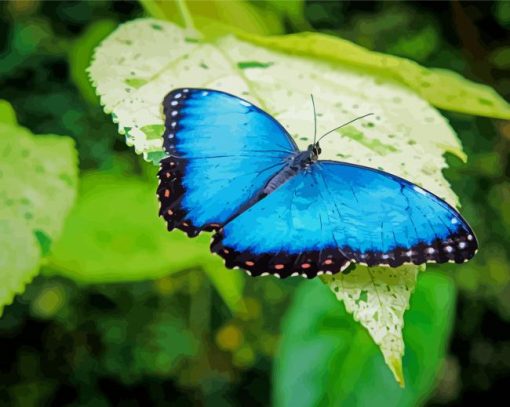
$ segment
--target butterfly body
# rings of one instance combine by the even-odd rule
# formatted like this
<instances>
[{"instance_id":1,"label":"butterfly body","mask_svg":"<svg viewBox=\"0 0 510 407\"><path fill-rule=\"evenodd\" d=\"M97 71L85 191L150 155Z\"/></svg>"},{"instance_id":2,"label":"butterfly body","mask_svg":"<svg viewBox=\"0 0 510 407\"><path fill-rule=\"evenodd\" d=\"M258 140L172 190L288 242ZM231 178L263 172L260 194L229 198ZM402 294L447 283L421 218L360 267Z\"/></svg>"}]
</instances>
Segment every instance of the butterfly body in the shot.
<instances>
[{"instance_id":1,"label":"butterfly body","mask_svg":"<svg viewBox=\"0 0 510 407\"><path fill-rule=\"evenodd\" d=\"M298 275L310 278L323 273L336 273L345 269L351 262L396 267L404 263L447 262L463 262L473 257L478 244L470 227L456 210L435 195L403 179L379 170L347 163L318 159L321 152L318 143L310 145L306 151L300 151L286 130L269 115L249 102L226 93L207 89L178 89L169 93L163 103L165 119L164 147L169 156L161 161L159 196L161 203L160 214L166 219L169 231L178 227L192 237L203 231L214 231L211 250L224 258L227 267L241 267L253 276L271 274L282 278Z\"/></svg>"},{"instance_id":2,"label":"butterfly body","mask_svg":"<svg viewBox=\"0 0 510 407\"><path fill-rule=\"evenodd\" d=\"M289 157L289 163L282 169L272 177L266 185L263 190L264 195L268 195L299 172L305 170L310 167L313 163L317 161L317 156L313 157L310 153L310 148L306 151L302 151L297 154L293 156Z\"/></svg>"}]
</instances>

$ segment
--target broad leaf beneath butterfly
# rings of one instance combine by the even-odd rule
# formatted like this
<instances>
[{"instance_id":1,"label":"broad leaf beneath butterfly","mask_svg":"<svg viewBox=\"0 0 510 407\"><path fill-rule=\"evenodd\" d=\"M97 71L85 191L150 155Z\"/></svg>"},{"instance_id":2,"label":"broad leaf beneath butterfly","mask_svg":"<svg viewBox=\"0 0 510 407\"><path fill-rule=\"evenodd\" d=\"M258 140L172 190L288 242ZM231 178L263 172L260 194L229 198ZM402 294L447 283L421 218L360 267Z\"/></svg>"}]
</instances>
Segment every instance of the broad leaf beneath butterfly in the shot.
<instances>
[{"instance_id":1,"label":"broad leaf beneath butterfly","mask_svg":"<svg viewBox=\"0 0 510 407\"><path fill-rule=\"evenodd\" d=\"M147 159L156 162L163 156L161 145L163 126L161 102L166 93L177 87L207 87L226 91L244 97L268 112L287 128L301 149L305 149L313 137L313 115L309 95L314 94L317 106L319 135L361 114L374 113L371 119L344 128L323 141L321 158L346 161L382 169L410 180L426 188L455 206L457 199L441 172L447 166L442 154L448 151L465 160L460 143L449 124L430 104L396 81L360 72L341 65L318 59L294 55L244 42L232 36L224 36L209 42L203 42L187 37L185 31L173 24L151 19L142 19L125 24L106 39L96 51L89 73L104 106L118 124L120 133L125 134L127 143ZM383 352L386 361L399 381L403 381L400 362L404 349L402 336L403 316L416 280L417 266L407 266L392 270L357 266L351 274L324 280L345 304L348 311L366 327Z\"/></svg>"}]
</instances>

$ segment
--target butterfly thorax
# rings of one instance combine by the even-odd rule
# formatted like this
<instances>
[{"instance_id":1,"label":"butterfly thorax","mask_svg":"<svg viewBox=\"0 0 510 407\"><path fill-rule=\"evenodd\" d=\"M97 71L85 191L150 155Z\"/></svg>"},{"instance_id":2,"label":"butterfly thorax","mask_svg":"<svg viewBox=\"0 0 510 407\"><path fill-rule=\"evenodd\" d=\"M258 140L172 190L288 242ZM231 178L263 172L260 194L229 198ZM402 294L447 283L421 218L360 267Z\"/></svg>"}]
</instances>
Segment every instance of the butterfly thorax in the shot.
<instances>
[{"instance_id":1,"label":"butterfly thorax","mask_svg":"<svg viewBox=\"0 0 510 407\"><path fill-rule=\"evenodd\" d=\"M305 170L316 162L320 153L320 149L317 143L316 145L310 145L307 150L298 153L290 157L286 166L273 176L264 187L263 194L268 195L295 175L301 170Z\"/></svg>"},{"instance_id":2,"label":"butterfly thorax","mask_svg":"<svg viewBox=\"0 0 510 407\"><path fill-rule=\"evenodd\" d=\"M296 170L308 168L311 165L316 161L316 158L309 152L311 151L301 151L296 155L292 158L288 165L291 167L295 168Z\"/></svg>"}]
</instances>

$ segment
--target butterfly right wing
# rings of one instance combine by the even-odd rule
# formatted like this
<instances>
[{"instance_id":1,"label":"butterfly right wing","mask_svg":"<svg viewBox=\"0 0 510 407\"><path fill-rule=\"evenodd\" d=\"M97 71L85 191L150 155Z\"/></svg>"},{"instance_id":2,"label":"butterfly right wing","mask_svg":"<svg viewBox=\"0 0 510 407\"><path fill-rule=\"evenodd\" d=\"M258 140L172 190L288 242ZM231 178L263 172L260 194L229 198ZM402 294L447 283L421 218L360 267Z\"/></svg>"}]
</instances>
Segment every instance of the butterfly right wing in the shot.
<instances>
[{"instance_id":1,"label":"butterfly right wing","mask_svg":"<svg viewBox=\"0 0 510 407\"><path fill-rule=\"evenodd\" d=\"M224 258L228 267L241 267L254 276L269 273L283 278L293 275L301 275L311 278L323 272L336 273L342 271L350 261L371 266L382 265L397 267L405 263L450 262L462 263L472 258L477 251L477 241L471 228L457 211L435 195L403 179L381 171L352 164L329 161L319 161L306 169L302 170L272 193L235 218L216 233L210 249Z\"/></svg>"},{"instance_id":2,"label":"butterfly right wing","mask_svg":"<svg viewBox=\"0 0 510 407\"><path fill-rule=\"evenodd\" d=\"M165 97L163 104L165 119L164 147L169 156L161 161L158 193L161 204L160 213L167 222L169 231L175 228L183 229L190 237L195 236L202 230L215 230L254 200L272 176L282 169L298 148L285 129L271 116L252 104L235 96L214 89L175 89Z\"/></svg>"}]
</instances>

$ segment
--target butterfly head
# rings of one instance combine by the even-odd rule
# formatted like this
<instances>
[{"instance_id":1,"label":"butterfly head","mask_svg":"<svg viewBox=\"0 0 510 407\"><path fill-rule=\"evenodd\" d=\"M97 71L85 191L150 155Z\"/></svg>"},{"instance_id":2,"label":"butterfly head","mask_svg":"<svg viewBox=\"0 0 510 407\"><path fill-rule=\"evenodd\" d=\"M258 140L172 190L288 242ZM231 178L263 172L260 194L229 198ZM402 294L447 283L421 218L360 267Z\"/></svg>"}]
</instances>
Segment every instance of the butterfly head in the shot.
<instances>
[{"instance_id":1,"label":"butterfly head","mask_svg":"<svg viewBox=\"0 0 510 407\"><path fill-rule=\"evenodd\" d=\"M318 160L318 158L322 151L320 147L318 142L314 144L310 144L308 147L309 158L311 162L314 162Z\"/></svg>"}]
</instances>

